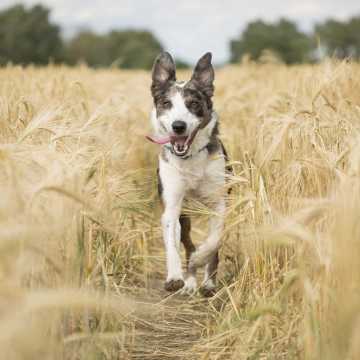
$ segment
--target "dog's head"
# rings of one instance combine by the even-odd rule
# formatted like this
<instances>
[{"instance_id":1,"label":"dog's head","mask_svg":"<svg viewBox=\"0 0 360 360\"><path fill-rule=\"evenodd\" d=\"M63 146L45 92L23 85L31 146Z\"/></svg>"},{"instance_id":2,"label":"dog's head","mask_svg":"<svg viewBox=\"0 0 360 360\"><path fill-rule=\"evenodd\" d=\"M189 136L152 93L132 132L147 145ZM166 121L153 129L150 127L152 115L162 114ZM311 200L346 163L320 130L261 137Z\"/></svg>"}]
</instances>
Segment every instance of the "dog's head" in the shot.
<instances>
[{"instance_id":1,"label":"dog's head","mask_svg":"<svg viewBox=\"0 0 360 360\"><path fill-rule=\"evenodd\" d=\"M151 90L154 102L155 126L159 137L151 140L161 144L170 143L174 152L177 156L184 157L188 152L199 130L203 129L210 122L212 114L212 98L214 90L213 82L214 80L214 70L211 63L211 53L207 53L200 58L196 65L191 78L188 82L176 82L176 70L174 61L169 53L163 52L156 59L153 66Z\"/></svg>"}]
</instances>

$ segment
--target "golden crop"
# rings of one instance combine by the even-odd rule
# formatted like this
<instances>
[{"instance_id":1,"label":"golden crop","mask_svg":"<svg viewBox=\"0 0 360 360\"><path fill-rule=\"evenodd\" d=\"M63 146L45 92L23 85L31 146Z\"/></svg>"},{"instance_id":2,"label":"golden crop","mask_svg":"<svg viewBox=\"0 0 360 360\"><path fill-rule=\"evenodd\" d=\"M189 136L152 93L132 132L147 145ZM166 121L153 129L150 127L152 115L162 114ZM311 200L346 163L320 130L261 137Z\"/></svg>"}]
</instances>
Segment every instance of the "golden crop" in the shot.
<instances>
[{"instance_id":1,"label":"golden crop","mask_svg":"<svg viewBox=\"0 0 360 360\"><path fill-rule=\"evenodd\" d=\"M229 180L232 186L221 254L219 293L209 300L198 297L166 296L163 287L165 265L159 218L160 212L156 189L156 155L159 148L143 139L150 130L150 74L142 71L92 70L85 67L70 68L62 67L32 68L8 67L0 70L0 358L9 360L36 359L223 359L359 359L360 353L360 65L328 61L318 65L244 64L217 70L215 106L220 116L222 138L228 150L235 172ZM193 228L195 240L203 239L207 210L195 202L188 211L198 216ZM189 74L185 72L178 77L186 78Z\"/></svg>"}]
</instances>

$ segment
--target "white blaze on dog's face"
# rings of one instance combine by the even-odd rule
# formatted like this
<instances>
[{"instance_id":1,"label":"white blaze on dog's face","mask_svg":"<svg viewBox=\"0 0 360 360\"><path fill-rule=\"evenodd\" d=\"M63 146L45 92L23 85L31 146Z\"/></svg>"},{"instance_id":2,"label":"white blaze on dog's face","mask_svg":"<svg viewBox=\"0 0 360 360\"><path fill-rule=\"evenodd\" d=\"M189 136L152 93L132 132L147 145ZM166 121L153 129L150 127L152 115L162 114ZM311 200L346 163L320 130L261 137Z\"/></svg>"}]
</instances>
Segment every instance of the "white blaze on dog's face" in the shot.
<instances>
[{"instance_id":1,"label":"white blaze on dog's face","mask_svg":"<svg viewBox=\"0 0 360 360\"><path fill-rule=\"evenodd\" d=\"M195 137L197 132L204 128L211 121L212 108L212 104L214 72L211 62L211 54L208 53L201 57L196 66L189 82L176 82L176 73L175 64L170 54L166 52L159 55L155 61L152 72L152 84L151 89L155 107L152 116L153 125L156 132L156 137L151 139L159 144L171 143L174 153L179 156L185 156L188 152Z\"/></svg>"}]
</instances>

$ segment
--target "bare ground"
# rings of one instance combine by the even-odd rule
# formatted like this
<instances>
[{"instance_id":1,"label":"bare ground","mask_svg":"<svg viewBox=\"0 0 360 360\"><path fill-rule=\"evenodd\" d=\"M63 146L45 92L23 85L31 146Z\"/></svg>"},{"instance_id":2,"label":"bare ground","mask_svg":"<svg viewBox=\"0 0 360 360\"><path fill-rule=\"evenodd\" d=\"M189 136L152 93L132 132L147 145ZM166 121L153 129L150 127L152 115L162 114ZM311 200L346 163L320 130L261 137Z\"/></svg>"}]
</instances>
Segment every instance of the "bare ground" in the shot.
<instances>
[{"instance_id":1,"label":"bare ground","mask_svg":"<svg viewBox=\"0 0 360 360\"><path fill-rule=\"evenodd\" d=\"M201 359L200 351L204 357L204 349L201 345L202 341L202 337L206 337L217 308L221 305L221 300L216 297L209 299L197 294L190 296L167 292L164 288L165 270L165 266L161 260L160 262L154 264L160 271L147 280L146 286L133 287L129 290L135 298L140 307L148 308L144 315L138 317L135 323L134 335L128 345L126 358L133 359ZM199 274L198 279L201 279L202 274ZM211 357L205 356L206 359Z\"/></svg>"}]
</instances>

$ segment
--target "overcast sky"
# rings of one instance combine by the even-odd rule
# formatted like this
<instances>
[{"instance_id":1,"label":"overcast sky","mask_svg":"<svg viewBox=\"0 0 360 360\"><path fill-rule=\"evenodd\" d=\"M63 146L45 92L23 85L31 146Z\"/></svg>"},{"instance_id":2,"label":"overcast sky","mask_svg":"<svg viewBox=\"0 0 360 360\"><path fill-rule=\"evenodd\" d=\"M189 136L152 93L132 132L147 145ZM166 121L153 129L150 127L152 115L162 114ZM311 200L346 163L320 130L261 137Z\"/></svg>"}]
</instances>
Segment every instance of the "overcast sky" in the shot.
<instances>
[{"instance_id":1,"label":"overcast sky","mask_svg":"<svg viewBox=\"0 0 360 360\"><path fill-rule=\"evenodd\" d=\"M151 30L159 39L165 48L178 57L187 61L193 62L206 51L212 51L216 64L227 60L229 55L229 40L237 36L248 22L259 18L270 21L274 21L281 17L287 17L296 21L302 30L309 31L314 23L330 17L338 19L344 19L356 15L360 15L360 0L254 0L248 1L236 0L71 0L0 0L0 9L20 2L28 4L42 3L52 9L52 20L60 25L67 36L82 28L90 28L99 32L103 32L116 28L138 28Z\"/></svg>"}]
</instances>

